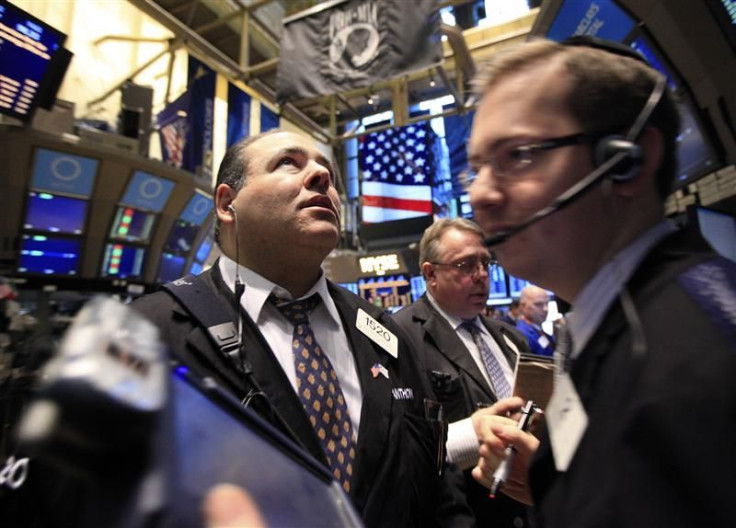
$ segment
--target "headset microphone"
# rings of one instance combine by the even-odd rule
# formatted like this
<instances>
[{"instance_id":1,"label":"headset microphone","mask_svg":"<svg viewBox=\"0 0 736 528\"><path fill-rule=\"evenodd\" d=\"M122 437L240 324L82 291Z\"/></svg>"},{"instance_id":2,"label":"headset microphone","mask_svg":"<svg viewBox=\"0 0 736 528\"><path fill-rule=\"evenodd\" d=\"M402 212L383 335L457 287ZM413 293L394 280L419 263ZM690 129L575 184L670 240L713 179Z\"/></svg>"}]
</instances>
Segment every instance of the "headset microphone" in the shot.
<instances>
[{"instance_id":1,"label":"headset microphone","mask_svg":"<svg viewBox=\"0 0 736 528\"><path fill-rule=\"evenodd\" d=\"M594 148L595 161L599 166L559 196L548 206L538 211L521 223L509 229L488 237L484 241L486 246L491 247L499 244L526 228L575 202L596 184L608 177L615 183L620 183L632 180L637 174L636 170L643 157L641 147L635 142L663 96L666 88L666 79L662 74L657 74L656 83L644 107L626 136L618 135L612 135L602 138Z\"/></svg>"}]
</instances>

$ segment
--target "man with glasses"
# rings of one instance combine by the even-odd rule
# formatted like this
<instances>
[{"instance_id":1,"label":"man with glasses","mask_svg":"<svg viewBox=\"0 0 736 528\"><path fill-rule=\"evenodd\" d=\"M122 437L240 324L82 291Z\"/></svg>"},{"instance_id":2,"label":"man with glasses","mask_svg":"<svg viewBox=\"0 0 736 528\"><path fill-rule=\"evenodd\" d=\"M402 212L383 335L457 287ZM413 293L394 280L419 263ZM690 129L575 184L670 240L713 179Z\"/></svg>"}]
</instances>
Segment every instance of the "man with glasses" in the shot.
<instances>
[{"instance_id":1,"label":"man with glasses","mask_svg":"<svg viewBox=\"0 0 736 528\"><path fill-rule=\"evenodd\" d=\"M505 497L491 501L486 490L473 480L470 470L478 462L478 439L474 426L479 416L491 412L488 408L498 400L512 395L514 374L520 352L529 352L524 339L512 326L483 317L489 291L489 270L491 255L483 243L483 233L475 223L465 219L441 219L425 230L420 243L419 263L427 285L427 292L418 301L396 313L394 319L410 338L416 350L420 351L435 392L443 404L449 426L447 446L448 460L465 469L467 499L476 516L477 526L497 526L518 527L527 525L525 507Z\"/></svg>"},{"instance_id":2,"label":"man with glasses","mask_svg":"<svg viewBox=\"0 0 736 528\"><path fill-rule=\"evenodd\" d=\"M472 209L499 261L509 272L551 291L574 306L567 325L570 339L559 336L555 390L545 410L545 428L536 437L510 426L480 420L481 459L473 474L488 487L507 446L514 445L515 459L502 491L535 506L541 522L546 527L656 527L731 526L736 518L733 483L736 476L736 309L736 265L714 252L692 226L679 228L665 217L664 205L677 171L678 111L663 77L628 47L586 38L564 43L536 41L496 54L478 82L482 98L474 119L468 157L477 175L469 191Z\"/></svg>"}]
</instances>

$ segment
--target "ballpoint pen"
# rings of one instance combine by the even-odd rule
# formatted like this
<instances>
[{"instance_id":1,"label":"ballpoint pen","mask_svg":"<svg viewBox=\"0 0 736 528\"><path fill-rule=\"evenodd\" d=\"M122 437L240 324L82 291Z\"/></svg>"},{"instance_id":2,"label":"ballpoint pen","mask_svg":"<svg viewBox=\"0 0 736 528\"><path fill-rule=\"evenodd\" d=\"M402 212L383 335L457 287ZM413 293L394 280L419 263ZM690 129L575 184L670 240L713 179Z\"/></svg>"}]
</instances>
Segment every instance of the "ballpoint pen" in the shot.
<instances>
[{"instance_id":1,"label":"ballpoint pen","mask_svg":"<svg viewBox=\"0 0 736 528\"><path fill-rule=\"evenodd\" d=\"M514 446L510 445L505 450L506 457L497 468L493 475L492 480L489 497L494 499L501 486L505 483L508 478L515 451ZM521 411L521 415L517 423L517 428L523 431L527 431L531 423L531 419L534 413L543 411L530 399L524 406Z\"/></svg>"}]
</instances>

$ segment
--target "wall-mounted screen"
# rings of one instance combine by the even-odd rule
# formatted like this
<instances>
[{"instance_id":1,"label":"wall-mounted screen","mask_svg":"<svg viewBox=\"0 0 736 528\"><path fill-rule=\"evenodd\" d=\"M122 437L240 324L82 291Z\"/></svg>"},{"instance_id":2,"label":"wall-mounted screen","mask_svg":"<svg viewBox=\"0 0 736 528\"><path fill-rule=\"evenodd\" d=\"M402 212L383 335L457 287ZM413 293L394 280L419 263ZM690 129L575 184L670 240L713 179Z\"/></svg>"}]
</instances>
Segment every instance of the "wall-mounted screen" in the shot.
<instances>
[{"instance_id":1,"label":"wall-mounted screen","mask_svg":"<svg viewBox=\"0 0 736 528\"><path fill-rule=\"evenodd\" d=\"M357 295L358 295L358 291L359 292L357 283L352 282L350 283L338 283L339 285Z\"/></svg>"},{"instance_id":2,"label":"wall-mounted screen","mask_svg":"<svg viewBox=\"0 0 736 528\"><path fill-rule=\"evenodd\" d=\"M185 273L183 273L186 262L186 257L167 253L163 253L160 261L158 277L158 281L162 283L166 283L181 277Z\"/></svg>"},{"instance_id":3,"label":"wall-mounted screen","mask_svg":"<svg viewBox=\"0 0 736 528\"><path fill-rule=\"evenodd\" d=\"M208 235L201 243L195 255L194 260L204 263L208 257L213 246L213 239Z\"/></svg>"},{"instance_id":4,"label":"wall-mounted screen","mask_svg":"<svg viewBox=\"0 0 736 528\"><path fill-rule=\"evenodd\" d=\"M19 273L28 273L52 275L63 275L72 276L77 274L81 251L82 239L37 235L22 235L20 257L18 269Z\"/></svg>"},{"instance_id":5,"label":"wall-mounted screen","mask_svg":"<svg viewBox=\"0 0 736 528\"><path fill-rule=\"evenodd\" d=\"M38 148L35 153L31 183L31 188L41 191L56 192L88 198L92 192L99 162L95 159L52 150Z\"/></svg>"},{"instance_id":6,"label":"wall-mounted screen","mask_svg":"<svg viewBox=\"0 0 736 528\"><path fill-rule=\"evenodd\" d=\"M166 241L164 247L165 252L188 255L192 251L192 247L200 227L181 220L176 220Z\"/></svg>"},{"instance_id":7,"label":"wall-mounted screen","mask_svg":"<svg viewBox=\"0 0 736 528\"><path fill-rule=\"evenodd\" d=\"M41 95L42 84L54 66L53 60L66 39L65 35L5 0L0 0L0 112L7 115L26 121L30 120Z\"/></svg>"},{"instance_id":8,"label":"wall-mounted screen","mask_svg":"<svg viewBox=\"0 0 736 528\"><path fill-rule=\"evenodd\" d=\"M213 198L197 192L195 192L179 218L191 224L198 226L202 224L214 207Z\"/></svg>"},{"instance_id":9,"label":"wall-mounted screen","mask_svg":"<svg viewBox=\"0 0 736 528\"><path fill-rule=\"evenodd\" d=\"M509 275L509 295L512 297L518 298L521 294L522 289L531 283L528 281Z\"/></svg>"},{"instance_id":10,"label":"wall-mounted screen","mask_svg":"<svg viewBox=\"0 0 736 528\"><path fill-rule=\"evenodd\" d=\"M175 185L174 182L152 175L142 171L135 171L130 181L120 202L121 204L159 213L164 207Z\"/></svg>"},{"instance_id":11,"label":"wall-mounted screen","mask_svg":"<svg viewBox=\"0 0 736 528\"><path fill-rule=\"evenodd\" d=\"M574 35L587 35L618 42L622 42L635 26L635 20L612 0L567 0L560 8L547 34L547 38L560 41Z\"/></svg>"},{"instance_id":12,"label":"wall-mounted screen","mask_svg":"<svg viewBox=\"0 0 736 528\"><path fill-rule=\"evenodd\" d=\"M142 276L145 253L144 248L120 244L107 244L105 251L102 270L102 275L107 277L128 278L134 278Z\"/></svg>"},{"instance_id":13,"label":"wall-mounted screen","mask_svg":"<svg viewBox=\"0 0 736 528\"><path fill-rule=\"evenodd\" d=\"M423 276L412 276L410 280L412 298L414 302L418 300L426 291L426 282Z\"/></svg>"},{"instance_id":14,"label":"wall-mounted screen","mask_svg":"<svg viewBox=\"0 0 736 528\"><path fill-rule=\"evenodd\" d=\"M679 188L707 173L716 170L720 165L700 125L690 104L684 102L679 105L681 120L680 133L677 138L677 145L678 163L676 180L674 185L675 189Z\"/></svg>"},{"instance_id":15,"label":"wall-mounted screen","mask_svg":"<svg viewBox=\"0 0 736 528\"><path fill-rule=\"evenodd\" d=\"M509 297L506 282L506 274L502 267L494 264L489 268L489 281L490 283L488 299L496 299Z\"/></svg>"},{"instance_id":16,"label":"wall-mounted screen","mask_svg":"<svg viewBox=\"0 0 736 528\"><path fill-rule=\"evenodd\" d=\"M110 237L116 239L134 242L146 242L150 237L156 216L154 214L145 212L128 207L118 207L110 233Z\"/></svg>"},{"instance_id":17,"label":"wall-mounted screen","mask_svg":"<svg viewBox=\"0 0 736 528\"><path fill-rule=\"evenodd\" d=\"M23 227L28 230L45 231L56 233L82 234L84 230L88 201L45 193L38 193L30 191L27 210Z\"/></svg>"}]
</instances>

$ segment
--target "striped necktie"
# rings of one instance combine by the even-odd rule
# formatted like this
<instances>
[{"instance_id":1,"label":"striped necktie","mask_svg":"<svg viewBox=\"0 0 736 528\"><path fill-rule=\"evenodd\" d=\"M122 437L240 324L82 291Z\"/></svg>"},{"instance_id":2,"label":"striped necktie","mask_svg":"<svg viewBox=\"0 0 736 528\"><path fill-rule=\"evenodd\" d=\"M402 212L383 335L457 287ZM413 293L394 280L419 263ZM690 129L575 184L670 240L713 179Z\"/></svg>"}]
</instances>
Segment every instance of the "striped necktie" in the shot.
<instances>
[{"instance_id":1,"label":"striped necktie","mask_svg":"<svg viewBox=\"0 0 736 528\"><path fill-rule=\"evenodd\" d=\"M483 363L491 380L492 388L494 393L498 399L506 398L511 396L511 389L504 374L501 366L484 340L478 327L472 322L466 321L460 325L470 333L476 346L480 352Z\"/></svg>"},{"instance_id":2,"label":"striped necktie","mask_svg":"<svg viewBox=\"0 0 736 528\"><path fill-rule=\"evenodd\" d=\"M308 298L291 302L286 302L271 295L268 300L294 325L292 345L293 356L296 370L297 392L312 425L321 443L333 474L346 492L350 492L350 479L353 473L355 454L355 437L346 402L336 374L329 360L317 342L309 321L308 313L316 307L321 300L320 295L316 293Z\"/></svg>"}]
</instances>

